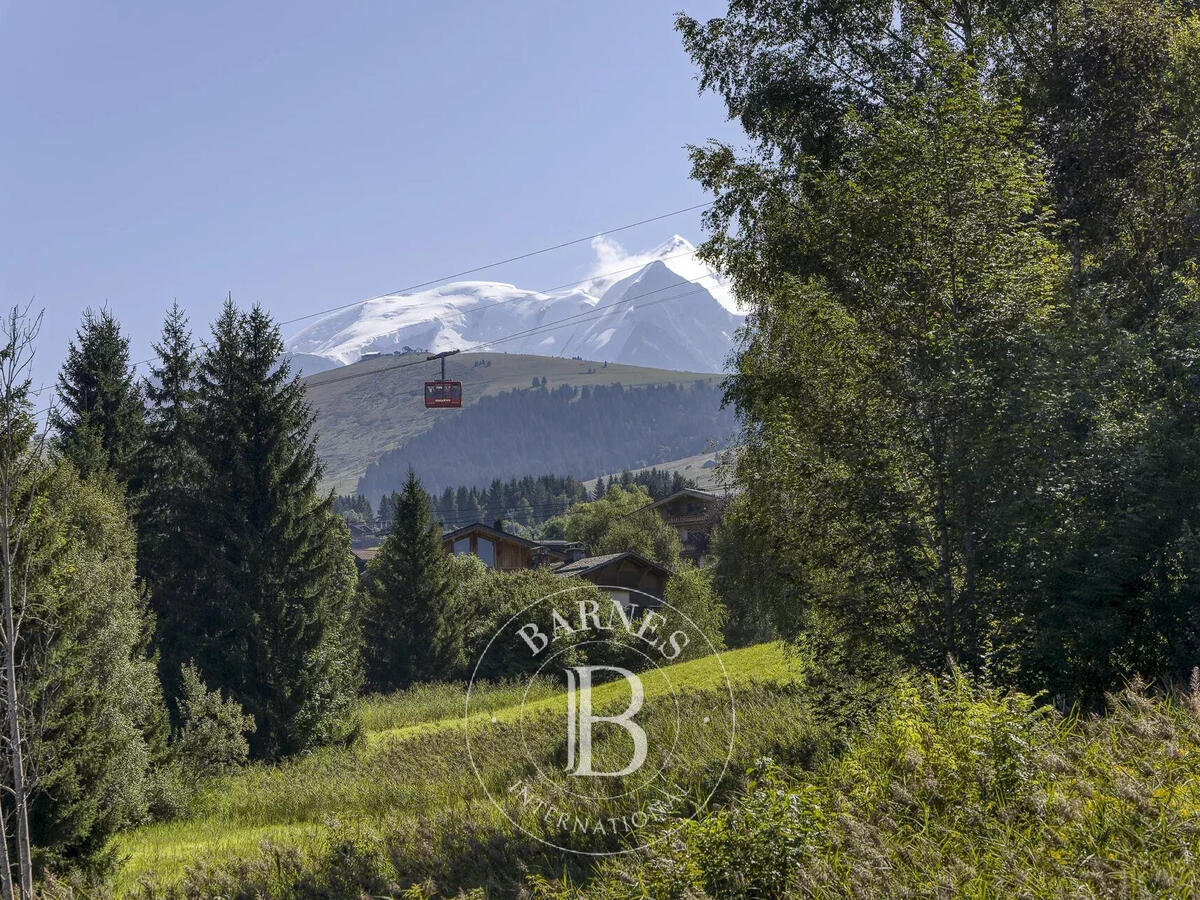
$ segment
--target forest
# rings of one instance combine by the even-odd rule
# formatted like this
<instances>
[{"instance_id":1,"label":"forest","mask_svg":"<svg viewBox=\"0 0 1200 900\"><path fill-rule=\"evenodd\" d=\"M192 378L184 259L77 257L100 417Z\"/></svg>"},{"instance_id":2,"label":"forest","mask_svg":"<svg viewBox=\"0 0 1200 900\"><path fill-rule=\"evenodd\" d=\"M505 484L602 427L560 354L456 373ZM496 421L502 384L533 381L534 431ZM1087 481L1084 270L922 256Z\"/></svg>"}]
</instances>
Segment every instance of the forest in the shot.
<instances>
[{"instance_id":1,"label":"forest","mask_svg":"<svg viewBox=\"0 0 1200 900\"><path fill-rule=\"evenodd\" d=\"M628 468L641 468L726 446L737 429L733 409L723 407L721 390L702 381L690 386L662 385L628 388L622 386L535 388L511 391L481 398L479 402L383 455L360 479L357 491L376 505L382 496L399 489L411 468L430 491L440 494L446 487L486 487L493 482L547 471L583 480Z\"/></svg>"},{"instance_id":2,"label":"forest","mask_svg":"<svg viewBox=\"0 0 1200 900\"><path fill-rule=\"evenodd\" d=\"M695 487L694 482L678 473L652 468L635 474L628 469L608 479L601 476L591 491L581 482L570 476L525 476L504 481L495 478L486 488L460 485L456 489L448 486L433 501L433 516L447 530L478 522L486 523L505 522L505 527L522 533L566 512L574 504L604 497L609 486L615 484L627 489L637 485L645 488L651 500L658 500L684 488ZM377 513L363 495L345 495L334 498L333 510L349 522L391 524L400 493L393 492L380 499Z\"/></svg>"}]
</instances>

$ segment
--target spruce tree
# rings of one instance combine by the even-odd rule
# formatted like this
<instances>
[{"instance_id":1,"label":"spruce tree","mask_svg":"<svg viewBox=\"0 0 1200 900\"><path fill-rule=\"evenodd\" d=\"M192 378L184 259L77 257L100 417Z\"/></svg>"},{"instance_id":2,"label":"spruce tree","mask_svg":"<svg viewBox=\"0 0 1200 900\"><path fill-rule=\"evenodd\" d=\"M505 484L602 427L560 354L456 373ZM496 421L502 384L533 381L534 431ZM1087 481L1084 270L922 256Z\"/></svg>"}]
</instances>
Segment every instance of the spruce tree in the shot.
<instances>
[{"instance_id":1,"label":"spruce tree","mask_svg":"<svg viewBox=\"0 0 1200 900\"><path fill-rule=\"evenodd\" d=\"M460 661L460 635L450 615L451 580L447 556L442 548L440 527L433 521L430 501L415 474L411 470L403 490L396 498L392 530L375 559L369 565L365 585L367 597L366 627L368 683L373 690L387 691L419 682L448 677Z\"/></svg>"},{"instance_id":2,"label":"spruce tree","mask_svg":"<svg viewBox=\"0 0 1200 900\"><path fill-rule=\"evenodd\" d=\"M142 439L144 412L142 399L129 358L129 341L109 310L105 308L98 315L89 308L84 314L83 322L69 348L58 382L59 406L52 413L52 424L57 434L57 447L85 478L108 472L122 485L128 485L135 472L137 452Z\"/></svg>"},{"instance_id":3,"label":"spruce tree","mask_svg":"<svg viewBox=\"0 0 1200 900\"><path fill-rule=\"evenodd\" d=\"M199 369L196 446L204 469L200 489L189 501L184 552L191 555L187 569L193 573L191 597L183 623L190 651L205 682L235 699L256 721L250 749L259 758L279 758L344 735L348 710L357 686L357 642L351 621L355 579L346 526L331 510L332 497L317 490L321 472L312 431L313 415L305 399L304 388L281 357L283 348L278 328L259 306L241 314L230 300L217 321Z\"/></svg>"},{"instance_id":4,"label":"spruce tree","mask_svg":"<svg viewBox=\"0 0 1200 900\"><path fill-rule=\"evenodd\" d=\"M145 439L139 454L134 490L137 500L137 522L139 538L138 566L157 616L157 646L160 658L161 674L169 697L181 696L181 668L188 660L180 641L188 637L184 624L185 612L180 608L189 601L192 572L186 568L179 552L185 537L183 514L188 498L197 492L203 471L195 446L196 354L186 317L178 305L174 303L165 320L160 341L154 345L157 360L143 386L148 403Z\"/></svg>"}]
</instances>

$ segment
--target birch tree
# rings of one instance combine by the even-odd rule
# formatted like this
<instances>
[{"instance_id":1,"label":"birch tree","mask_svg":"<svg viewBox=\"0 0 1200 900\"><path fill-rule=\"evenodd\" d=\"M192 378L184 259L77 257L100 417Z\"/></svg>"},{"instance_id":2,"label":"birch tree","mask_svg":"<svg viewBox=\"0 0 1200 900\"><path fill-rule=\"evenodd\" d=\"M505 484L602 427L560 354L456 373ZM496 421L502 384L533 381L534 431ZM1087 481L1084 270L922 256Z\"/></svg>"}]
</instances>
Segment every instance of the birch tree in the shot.
<instances>
[{"instance_id":1,"label":"birch tree","mask_svg":"<svg viewBox=\"0 0 1200 900\"><path fill-rule=\"evenodd\" d=\"M35 340L41 324L41 314L30 320L26 311L14 307L4 320L0 367L0 565L3 571L3 593L0 614L0 641L3 651L4 708L9 779L0 798L0 889L5 900L27 900L33 896L33 870L29 821L29 799L31 786L26 770L26 743L22 733L22 701L18 675L20 634L25 621L27 582L17 564L30 519L39 476L45 462L45 430L38 431L30 407L31 371ZM8 823L12 821L15 834L10 837ZM14 883L14 848L17 878Z\"/></svg>"}]
</instances>

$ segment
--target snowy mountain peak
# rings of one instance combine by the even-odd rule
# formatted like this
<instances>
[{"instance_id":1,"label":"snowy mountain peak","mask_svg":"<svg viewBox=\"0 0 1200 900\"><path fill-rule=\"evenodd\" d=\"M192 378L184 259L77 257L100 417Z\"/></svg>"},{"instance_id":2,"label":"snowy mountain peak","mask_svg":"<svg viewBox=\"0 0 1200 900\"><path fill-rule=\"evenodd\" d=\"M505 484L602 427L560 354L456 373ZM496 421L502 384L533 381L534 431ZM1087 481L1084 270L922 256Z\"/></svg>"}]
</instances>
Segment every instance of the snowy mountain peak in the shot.
<instances>
[{"instance_id":1,"label":"snowy mountain peak","mask_svg":"<svg viewBox=\"0 0 1200 900\"><path fill-rule=\"evenodd\" d=\"M695 246L682 236L675 235L652 250L648 255L661 259L669 256L673 256L682 253L694 254L696 250Z\"/></svg>"},{"instance_id":2,"label":"snowy mountain peak","mask_svg":"<svg viewBox=\"0 0 1200 900\"><path fill-rule=\"evenodd\" d=\"M550 293L528 290L510 284L482 281L456 282L412 294L380 297L329 315L305 328L285 343L293 356L320 357L337 364L353 363L369 352L389 353L407 346L439 352L451 349L491 350L552 356L565 355L664 368L715 372L725 369L735 332L743 318L726 280L696 257L694 245L678 234L646 253L630 254L609 239L592 242L597 254L595 273L578 287Z\"/></svg>"}]
</instances>

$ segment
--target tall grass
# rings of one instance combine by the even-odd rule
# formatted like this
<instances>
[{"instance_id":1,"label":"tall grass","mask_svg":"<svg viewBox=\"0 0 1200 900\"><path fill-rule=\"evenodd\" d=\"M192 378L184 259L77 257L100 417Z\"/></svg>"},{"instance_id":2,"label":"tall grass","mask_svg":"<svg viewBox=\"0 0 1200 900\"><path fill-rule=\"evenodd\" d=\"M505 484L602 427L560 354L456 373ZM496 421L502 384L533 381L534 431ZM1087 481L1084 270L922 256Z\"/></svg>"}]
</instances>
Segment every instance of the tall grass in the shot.
<instances>
[{"instance_id":1,"label":"tall grass","mask_svg":"<svg viewBox=\"0 0 1200 900\"><path fill-rule=\"evenodd\" d=\"M423 684L395 694L376 694L362 699L359 708L361 727L369 734L379 734L415 726L434 724L461 719L464 713L466 689L464 685L456 683ZM484 713L520 705L524 700L540 700L561 693L561 686L544 677L528 685L514 681L477 684L472 692L471 707L473 712Z\"/></svg>"},{"instance_id":2,"label":"tall grass","mask_svg":"<svg viewBox=\"0 0 1200 900\"><path fill-rule=\"evenodd\" d=\"M522 879L498 863L491 869L477 844L496 844L537 856L539 851L494 808L480 787L466 756L463 731L464 687L429 684L395 695L365 699L361 713L367 739L356 747L327 749L273 766L258 765L207 783L190 814L182 820L143 827L120 838L116 849L127 859L117 883L118 893L155 897L181 890L211 890L235 897L238 880L260 885L259 866L281 872L286 858L296 865L293 880L314 869L335 846L384 846L393 885L435 876L459 884ZM740 771L763 751L797 758L814 753L796 688L797 664L776 644L724 654L724 664L738 689L739 745L734 771ZM493 761L491 772L528 774L529 761L521 754L517 723L523 702L525 714L550 713L563 703L561 689L541 681L526 689L512 683L477 687L472 691L473 741L481 741L478 752ZM722 671L709 660L695 660L670 667L664 675L646 681L652 708L662 708L666 682L694 703L712 704L712 690L723 685ZM694 742L688 753L698 776L716 779L720 769L706 770L724 757L723 749ZM441 848L435 854L427 843L410 844L411 835L423 835ZM544 858L546 867L561 866L561 853ZM598 705L606 703L605 686L595 692ZM291 895L267 892L263 897Z\"/></svg>"},{"instance_id":3,"label":"tall grass","mask_svg":"<svg viewBox=\"0 0 1200 900\"><path fill-rule=\"evenodd\" d=\"M1112 698L1107 716L1065 719L1019 695L1005 695L953 674L942 681L902 684L894 700L840 757L814 773L762 764L750 789L735 804L677 828L677 841L655 847L635 860L611 860L584 885L534 877L536 897L610 900L636 895L652 899L800 897L826 898L957 897L965 898L1200 897L1200 685L1181 697L1151 697L1139 683Z\"/></svg>"}]
</instances>

